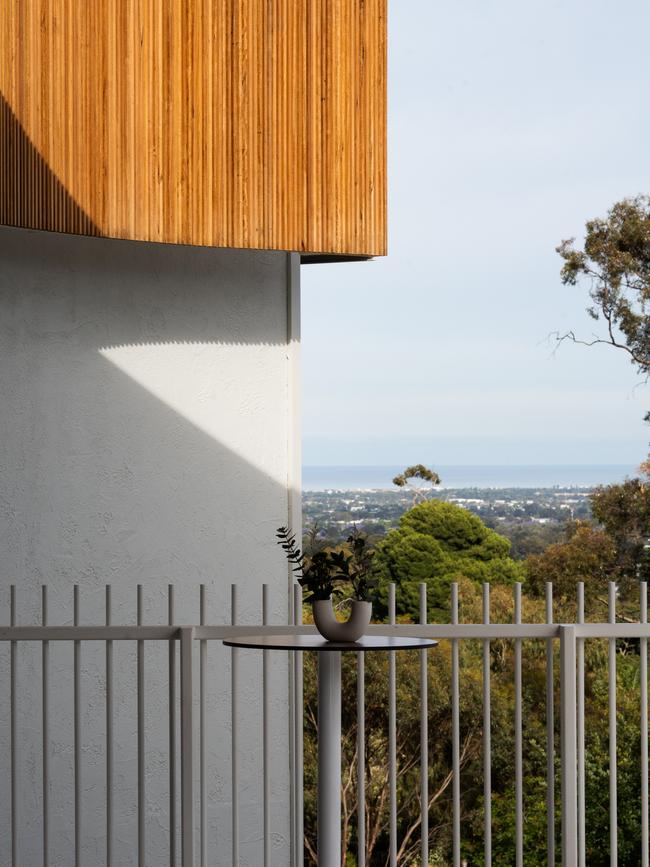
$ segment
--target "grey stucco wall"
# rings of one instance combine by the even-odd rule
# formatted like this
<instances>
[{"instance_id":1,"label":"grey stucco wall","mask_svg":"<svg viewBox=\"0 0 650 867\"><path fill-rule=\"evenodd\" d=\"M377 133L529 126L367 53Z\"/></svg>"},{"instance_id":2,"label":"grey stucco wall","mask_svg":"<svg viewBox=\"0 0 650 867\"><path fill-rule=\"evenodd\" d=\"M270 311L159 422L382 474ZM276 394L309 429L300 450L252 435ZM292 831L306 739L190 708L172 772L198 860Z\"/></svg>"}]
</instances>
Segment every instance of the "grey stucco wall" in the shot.
<instances>
[{"instance_id":1,"label":"grey stucco wall","mask_svg":"<svg viewBox=\"0 0 650 867\"><path fill-rule=\"evenodd\" d=\"M50 624L71 623L73 583L81 584L81 622L103 623L105 583L113 585L113 623L135 622L136 584L144 584L144 622L166 622L166 587L171 582L177 586L177 623L197 622L199 583L207 584L207 622L229 622L230 583L239 584L241 621L259 623L262 581L271 585L273 621L287 622L287 570L274 544L274 528L287 520L290 498L293 359L288 344L289 257L281 253L201 249L93 239L0 228L0 620L9 622L9 584L18 585L18 623L39 622L39 584L50 585ZM104 648L89 644L83 646L83 867L104 864ZM208 802L210 864L230 864L229 653L210 645L208 677ZM72 864L72 647L61 645L51 647L52 864ZM18 655L21 864L40 865L40 650L25 645ZM152 643L147 649L147 864L167 864L168 815L167 696L167 650ZM116 648L116 864L135 864L136 817L135 647L126 643ZM258 655L253 652L241 654L242 865L258 865L261 839L261 737L259 729L260 667ZM273 730L274 864L288 863L289 813L287 660L273 659ZM0 650L0 864L8 863L8 647Z\"/></svg>"}]
</instances>

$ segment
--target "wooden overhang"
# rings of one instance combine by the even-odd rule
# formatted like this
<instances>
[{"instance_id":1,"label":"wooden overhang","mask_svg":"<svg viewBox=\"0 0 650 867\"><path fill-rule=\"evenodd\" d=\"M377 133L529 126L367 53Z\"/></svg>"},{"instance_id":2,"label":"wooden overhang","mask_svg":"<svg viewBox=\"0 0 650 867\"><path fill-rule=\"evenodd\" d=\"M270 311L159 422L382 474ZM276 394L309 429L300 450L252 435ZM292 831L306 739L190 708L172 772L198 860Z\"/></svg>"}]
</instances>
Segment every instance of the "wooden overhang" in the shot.
<instances>
[{"instance_id":1,"label":"wooden overhang","mask_svg":"<svg viewBox=\"0 0 650 867\"><path fill-rule=\"evenodd\" d=\"M104 237L211 246L287 250L323 256L367 257L386 253L386 0L2 0L0 7L0 224Z\"/></svg>"}]
</instances>

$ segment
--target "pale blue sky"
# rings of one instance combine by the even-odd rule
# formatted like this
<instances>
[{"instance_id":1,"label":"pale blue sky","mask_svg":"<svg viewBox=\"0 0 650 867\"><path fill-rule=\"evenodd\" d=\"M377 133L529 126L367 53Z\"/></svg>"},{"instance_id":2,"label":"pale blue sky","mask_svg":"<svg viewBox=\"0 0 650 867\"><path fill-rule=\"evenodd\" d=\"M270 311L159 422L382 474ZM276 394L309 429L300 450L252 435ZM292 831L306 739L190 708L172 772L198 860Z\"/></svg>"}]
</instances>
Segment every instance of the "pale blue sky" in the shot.
<instances>
[{"instance_id":1,"label":"pale blue sky","mask_svg":"<svg viewBox=\"0 0 650 867\"><path fill-rule=\"evenodd\" d=\"M646 457L650 428L641 421L650 404L650 387L641 385L625 356L607 348L589 349L565 345L554 356L546 335L571 327L588 337L595 325L585 314L586 288L564 288L558 277L560 261L553 249L562 238L581 235L586 218L602 215L617 198L650 191L650 56L647 49L650 7L646 0L522 0L392 0L389 23L389 257L371 262L303 267L303 443L305 464L404 464L416 461L434 464L635 463Z\"/></svg>"}]
</instances>

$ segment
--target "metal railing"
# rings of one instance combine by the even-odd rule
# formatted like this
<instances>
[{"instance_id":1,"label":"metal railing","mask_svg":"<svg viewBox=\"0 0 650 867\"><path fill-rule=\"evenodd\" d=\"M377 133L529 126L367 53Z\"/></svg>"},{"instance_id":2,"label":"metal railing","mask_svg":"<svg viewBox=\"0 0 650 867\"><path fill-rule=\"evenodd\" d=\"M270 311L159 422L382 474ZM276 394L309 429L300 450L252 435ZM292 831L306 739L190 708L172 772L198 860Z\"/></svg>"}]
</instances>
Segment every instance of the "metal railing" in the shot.
<instances>
[{"instance_id":1,"label":"metal railing","mask_svg":"<svg viewBox=\"0 0 650 867\"><path fill-rule=\"evenodd\" d=\"M105 624L87 626L80 621L80 586L73 587L73 625L54 626L48 622L48 586L41 587L41 622L37 625L18 625L16 586L10 587L9 626L0 626L0 642L9 644L8 732L0 729L0 743L9 747L8 798L0 782L0 801L8 802L10 817L9 849L11 867L26 867L21 853L20 802L21 770L36 763L36 755L21 755L18 709L19 699L27 694L33 706L40 696L41 856L43 867L52 863L50 834L52 793L58 783L51 773L52 726L51 709L53 690L51 642L71 643L73 648L72 725L73 762L72 849L70 863L82 867L82 832L84 819L82 714L88 710L84 697L82 648L89 642L104 645L105 756L105 850L103 862L110 867L115 861L115 769L118 758L115 734L116 645L127 641L136 644L137 816L136 865L146 867L148 860L146 824L147 795L145 705L148 698L144 646L152 642L168 643L168 821L169 825L168 862L171 867L212 863L208 846L208 769L207 750L209 735L206 715L209 641L221 647L221 640L251 632L252 624L238 625L238 587L231 586L230 625L206 625L206 586L200 585L198 625L176 625L175 587L170 584L167 595L168 621L167 625L144 625L143 586L137 585L135 625L114 625L111 586L105 587ZM231 864L240 864L240 755L243 747L239 742L241 681L239 671L239 650L222 648L221 653L230 658ZM269 659L265 651L262 661L261 684L262 793L263 821L262 850L259 863L271 865L271 705ZM18 646L36 642L41 646L41 682L30 672L29 678L21 678L18 665ZM269 593L266 584L262 588L260 627L268 634L284 634L295 627L269 625ZM199 644L198 679L192 650ZM198 775L196 769L195 729L198 733ZM31 825L36 817L22 816Z\"/></svg>"},{"instance_id":2,"label":"metal railing","mask_svg":"<svg viewBox=\"0 0 650 867\"><path fill-rule=\"evenodd\" d=\"M167 590L168 624L144 625L143 588L137 587L136 625L113 625L111 587L105 588L105 624L83 625L80 618L80 588L73 588L73 625L50 626L47 587L42 587L40 624L18 626L15 587L11 587L9 625L0 627L0 641L9 643L9 731L0 730L10 749L9 793L11 866L21 867L20 797L21 773L26 757L20 755L17 709L21 690L40 695L42 865L52 864L50 841L52 792L57 783L51 767L52 642L73 642L73 847L75 867L82 867L83 793L81 785L83 759L82 716L86 711L82 673L84 642L101 642L104 646L105 733L105 864L115 864L115 705L116 671L114 651L117 642L136 642L137 818L137 865L147 865L147 791L145 705L148 699L145 657L146 642L167 642L169 865L187 867L212 863L208 790L208 743L211 735L206 714L207 683L211 673L207 644L250 632L252 624L238 625L238 588L231 587L230 625L207 624L205 586L200 587L198 624L176 625L174 587ZM554 643L560 644L559 691L561 801L561 856L564 867L585 867L585 640L608 640L609 805L610 865L617 865L617 639L640 639L639 713L640 717L641 865L649 867L648 716L647 650L650 627L647 621L647 588L641 583L639 623L616 623L616 587L609 585L609 623L585 623L584 587L578 584L576 623L554 624L552 586L546 586L546 623L523 623L521 585L514 585L514 623L491 623L489 585L483 586L482 623L460 623L458 585L452 585L450 624L427 623L427 586L420 588L420 623L396 623L395 586L388 593L388 623L370 626L369 632L428 637L451 642L451 846L453 867L461 867L461 645L465 641L479 642L482 649L482 735L484 863L492 864L492 740L491 645L496 639L514 642L514 775L515 823L513 864L524 865L523 671L522 646L527 640L546 643L546 757L547 863L554 864L556 848L555 789L556 764ZM297 653L290 668L292 711L288 739L291 755L291 864L303 864L303 661ZM272 783L272 699L269 655L267 650L260 655L261 681L260 727L262 830L258 864L271 867L273 862L271 801ZM231 863L239 867L241 779L239 729L243 709L238 649L221 650L230 657L230 731ZM390 867L398 865L397 654L388 654L388 830ZM419 864L429 865L429 781L428 653L419 651L420 784L421 822ZM357 816L365 818L365 661L358 653L356 694ZM294 587L294 625L269 625L269 590L262 587L259 627L267 634L309 634L315 627L301 624L299 587ZM17 663L19 645L25 642L41 643L41 683L21 680ZM358 821L357 865L366 867L365 823ZM198 644L198 679L192 650Z\"/></svg>"}]
</instances>

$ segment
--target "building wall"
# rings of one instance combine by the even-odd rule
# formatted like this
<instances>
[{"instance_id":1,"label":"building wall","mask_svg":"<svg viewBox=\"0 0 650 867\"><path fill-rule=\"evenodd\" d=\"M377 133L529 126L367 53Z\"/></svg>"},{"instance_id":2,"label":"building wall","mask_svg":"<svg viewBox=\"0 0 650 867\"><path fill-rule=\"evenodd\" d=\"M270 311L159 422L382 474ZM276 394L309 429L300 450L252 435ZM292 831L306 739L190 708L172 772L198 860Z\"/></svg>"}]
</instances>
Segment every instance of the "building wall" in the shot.
<instances>
[{"instance_id":1,"label":"building wall","mask_svg":"<svg viewBox=\"0 0 650 867\"><path fill-rule=\"evenodd\" d=\"M71 623L73 584L80 584L82 623L103 623L105 583L113 585L113 623L135 622L136 584L143 584L144 623L167 622L167 584L176 584L177 623L197 622L199 584L206 583L208 623L229 622L231 582L239 585L240 620L259 623L262 582L271 585L273 621L287 622L287 569L274 542L274 531L296 507L295 355L296 257L277 252L253 252L126 242L2 228L0 242L0 618L8 623L9 584L17 584L17 623L39 622L39 584L50 584L49 624ZM104 648L83 645L83 867L104 863ZM208 678L208 825L213 864L230 864L229 653L211 645ZM147 824L148 863L164 863L168 835L167 650L152 643L146 650ZM21 864L40 864L40 652L22 646L18 661L21 784L20 795ZM132 863L136 823L135 648L126 643L116 648L116 863ZM52 646L52 714L51 775L57 782L52 804L52 863L70 863L72 802L71 647ZM261 833L261 744L259 728L260 668L257 654L242 654L242 804L242 864L258 865ZM280 864L289 841L287 660L273 659L274 844ZM8 790L7 701L0 711L0 863L8 863ZM0 683L8 684L8 648L0 648Z\"/></svg>"}]
</instances>

